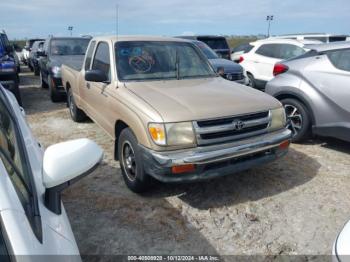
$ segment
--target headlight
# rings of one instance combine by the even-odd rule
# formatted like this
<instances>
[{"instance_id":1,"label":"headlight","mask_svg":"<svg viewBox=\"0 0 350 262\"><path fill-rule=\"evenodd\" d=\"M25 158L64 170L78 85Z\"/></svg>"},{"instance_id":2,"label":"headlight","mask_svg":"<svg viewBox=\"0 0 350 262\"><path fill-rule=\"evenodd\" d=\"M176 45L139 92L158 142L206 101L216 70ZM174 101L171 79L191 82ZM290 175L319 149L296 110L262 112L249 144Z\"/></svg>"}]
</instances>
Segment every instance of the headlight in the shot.
<instances>
[{"instance_id":1,"label":"headlight","mask_svg":"<svg viewBox=\"0 0 350 262\"><path fill-rule=\"evenodd\" d=\"M269 111L271 112L271 123L269 127L269 131L272 131L280 129L286 126L286 116L285 111L283 107L280 107L280 108Z\"/></svg>"},{"instance_id":2,"label":"headlight","mask_svg":"<svg viewBox=\"0 0 350 262\"><path fill-rule=\"evenodd\" d=\"M54 67L53 66L51 70L52 72L55 76L60 76L61 74L61 67L55 66Z\"/></svg>"},{"instance_id":3,"label":"headlight","mask_svg":"<svg viewBox=\"0 0 350 262\"><path fill-rule=\"evenodd\" d=\"M149 132L154 142L158 145L166 145L170 146L185 145L191 145L195 143L195 138L193 130L192 122L182 122L178 123L168 123L164 124L156 123L149 123Z\"/></svg>"}]
</instances>

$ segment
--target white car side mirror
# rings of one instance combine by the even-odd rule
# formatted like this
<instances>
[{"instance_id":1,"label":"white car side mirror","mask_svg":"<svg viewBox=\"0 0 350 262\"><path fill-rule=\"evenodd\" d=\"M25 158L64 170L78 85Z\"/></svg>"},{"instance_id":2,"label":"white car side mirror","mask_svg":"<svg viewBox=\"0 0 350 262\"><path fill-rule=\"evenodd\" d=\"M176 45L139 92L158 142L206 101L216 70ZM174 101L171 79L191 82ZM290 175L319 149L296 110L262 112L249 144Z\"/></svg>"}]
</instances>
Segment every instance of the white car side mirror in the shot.
<instances>
[{"instance_id":1,"label":"white car side mirror","mask_svg":"<svg viewBox=\"0 0 350 262\"><path fill-rule=\"evenodd\" d=\"M45 205L48 209L57 214L61 214L61 192L70 185L94 171L103 158L103 150L94 142L88 139L78 139L56 144L48 147L44 154L43 165L43 183L46 189L45 194Z\"/></svg>"}]
</instances>

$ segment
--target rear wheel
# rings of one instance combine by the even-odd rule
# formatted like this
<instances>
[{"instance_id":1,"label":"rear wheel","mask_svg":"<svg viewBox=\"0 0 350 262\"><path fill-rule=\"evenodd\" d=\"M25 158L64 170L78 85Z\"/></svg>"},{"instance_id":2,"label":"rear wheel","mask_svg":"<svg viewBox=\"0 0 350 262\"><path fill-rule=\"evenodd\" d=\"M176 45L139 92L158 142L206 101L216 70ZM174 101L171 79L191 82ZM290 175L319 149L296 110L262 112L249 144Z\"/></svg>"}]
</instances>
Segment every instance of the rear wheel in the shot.
<instances>
[{"instance_id":1,"label":"rear wheel","mask_svg":"<svg viewBox=\"0 0 350 262\"><path fill-rule=\"evenodd\" d=\"M122 173L123 178L128 188L132 191L136 193L140 193L145 191L150 188L151 177L144 173L141 154L140 149L138 145L137 139L133 133L130 128L125 128L121 133L118 140L118 156Z\"/></svg>"},{"instance_id":2,"label":"rear wheel","mask_svg":"<svg viewBox=\"0 0 350 262\"><path fill-rule=\"evenodd\" d=\"M77 106L74 99L73 93L71 88L68 89L67 101L69 109L70 114L73 121L78 122L82 122L87 119L85 112L80 109Z\"/></svg>"},{"instance_id":3,"label":"rear wheel","mask_svg":"<svg viewBox=\"0 0 350 262\"><path fill-rule=\"evenodd\" d=\"M288 98L280 101L283 105L286 113L288 123L288 127L292 132L293 137L292 138L292 142L301 142L306 139L307 139L310 134L310 127L311 123L309 113L305 105L299 101L295 99Z\"/></svg>"},{"instance_id":4,"label":"rear wheel","mask_svg":"<svg viewBox=\"0 0 350 262\"><path fill-rule=\"evenodd\" d=\"M41 70L39 70L40 72L39 73L40 77L41 87L46 89L47 87L48 89L48 84L44 81Z\"/></svg>"}]
</instances>

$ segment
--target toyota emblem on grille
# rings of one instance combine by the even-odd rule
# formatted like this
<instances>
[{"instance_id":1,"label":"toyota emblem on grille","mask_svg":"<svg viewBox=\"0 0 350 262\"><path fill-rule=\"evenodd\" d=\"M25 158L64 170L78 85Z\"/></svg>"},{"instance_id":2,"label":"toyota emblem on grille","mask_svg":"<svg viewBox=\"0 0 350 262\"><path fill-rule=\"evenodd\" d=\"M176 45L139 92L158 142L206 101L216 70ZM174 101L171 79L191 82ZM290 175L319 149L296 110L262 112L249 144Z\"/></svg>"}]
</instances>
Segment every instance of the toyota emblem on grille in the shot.
<instances>
[{"instance_id":1,"label":"toyota emblem on grille","mask_svg":"<svg viewBox=\"0 0 350 262\"><path fill-rule=\"evenodd\" d=\"M234 130L241 130L245 127L245 123L243 121L237 120L238 121L233 121L232 124L233 124Z\"/></svg>"}]
</instances>

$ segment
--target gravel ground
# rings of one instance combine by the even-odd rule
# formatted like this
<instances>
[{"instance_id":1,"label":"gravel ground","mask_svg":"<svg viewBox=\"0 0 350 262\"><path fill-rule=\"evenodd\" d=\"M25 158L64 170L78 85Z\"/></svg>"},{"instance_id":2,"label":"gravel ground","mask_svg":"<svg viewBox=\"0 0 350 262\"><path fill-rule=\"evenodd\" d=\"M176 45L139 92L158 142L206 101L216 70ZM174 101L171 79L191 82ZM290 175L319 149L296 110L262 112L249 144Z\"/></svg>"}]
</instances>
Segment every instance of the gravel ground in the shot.
<instances>
[{"instance_id":1,"label":"gravel ground","mask_svg":"<svg viewBox=\"0 0 350 262\"><path fill-rule=\"evenodd\" d=\"M330 254L334 239L343 225L350 217L350 143L327 139L315 139L304 144L292 145L289 154L279 161L241 173L201 183L178 185L169 185L159 184L150 192L141 196L130 192L125 186L120 173L119 163L113 160L113 142L93 121L77 124L71 120L65 103L54 104L50 102L47 90L40 88L38 78L27 71L21 74L21 90L28 121L36 137L45 147L58 142L76 138L87 137L97 142L105 151L104 161L94 173L80 181L65 192L63 199L80 251L83 255L138 254L208 254L231 255L276 255L280 254L319 255Z\"/></svg>"}]
</instances>

